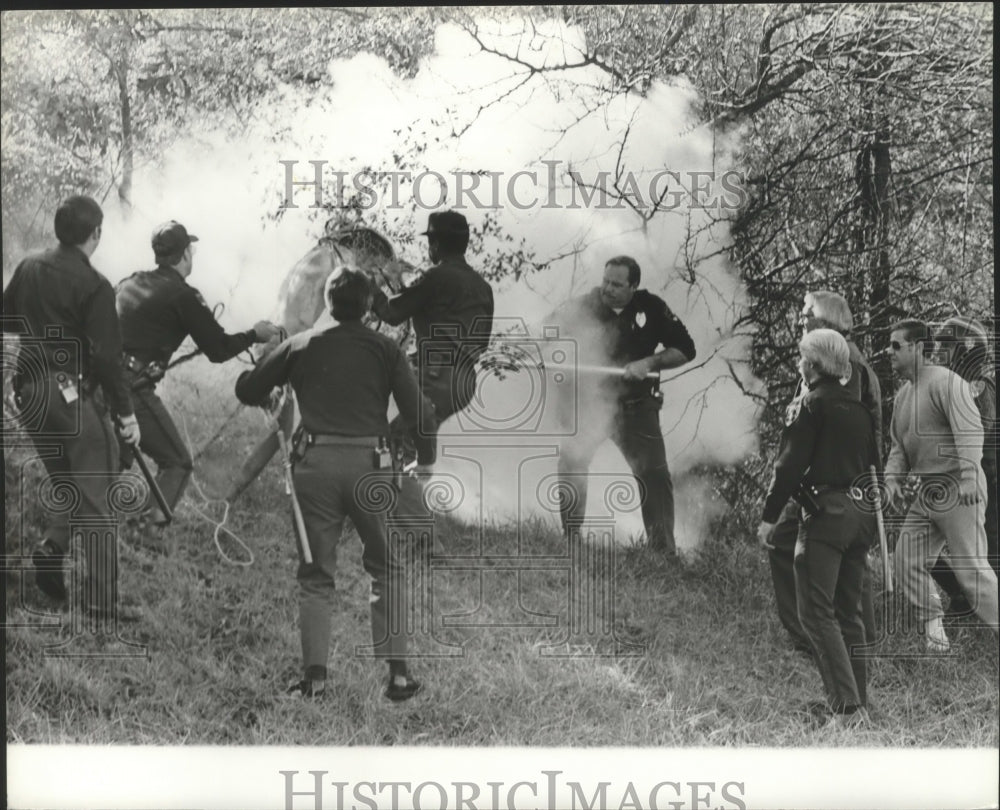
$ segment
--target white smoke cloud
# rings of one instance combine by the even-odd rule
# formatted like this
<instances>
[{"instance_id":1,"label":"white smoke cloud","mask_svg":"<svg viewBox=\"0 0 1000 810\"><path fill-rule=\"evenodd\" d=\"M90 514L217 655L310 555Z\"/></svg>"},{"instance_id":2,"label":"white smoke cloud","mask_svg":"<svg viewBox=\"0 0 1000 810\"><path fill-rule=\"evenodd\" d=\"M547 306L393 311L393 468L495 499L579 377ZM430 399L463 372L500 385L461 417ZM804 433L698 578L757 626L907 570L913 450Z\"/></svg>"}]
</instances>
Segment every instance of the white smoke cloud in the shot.
<instances>
[{"instance_id":1,"label":"white smoke cloud","mask_svg":"<svg viewBox=\"0 0 1000 810\"><path fill-rule=\"evenodd\" d=\"M465 31L449 24L438 29L434 53L411 80L397 77L379 57L364 55L330 64L330 91L317 97L290 86L262 103L240 142L212 132L177 144L158 166L137 171L134 209L128 219L111 210L95 263L114 280L153 264L148 238L155 223L175 217L200 237L191 281L210 303L225 302L224 326L241 330L259 318L274 317L278 288L289 268L314 245L321 228L308 186L295 189L297 208L285 210L279 223L261 217L276 210L285 190L283 160L296 160L295 179L312 179L310 160L327 160L326 171L395 170L397 154L451 179L455 171L501 173L501 204L488 212L472 207L465 211L474 229L488 213L497 216L502 233L524 242L549 269L497 287L497 317L520 318L536 336L554 307L597 284L607 257L623 253L634 256L644 270L642 286L663 297L691 332L699 354L694 364L665 374L662 422L671 470L678 481L697 463L733 463L755 447L755 408L731 378L727 361L748 357L748 339L730 334L746 294L719 250L727 240L723 225L715 225L694 244L700 261L693 279L686 269L685 239L690 232L710 226L709 213L684 204L643 221L632 209L575 205L569 168L588 181L619 167L632 172L642 192L658 170L724 172L730 155L708 130L694 126L691 114L694 92L685 85L654 84L644 96L611 91L608 77L595 66L533 75L507 59L482 52ZM539 66L578 61L585 48L582 32L553 21L525 29L518 21L477 20L483 43ZM470 510L506 515L517 509L516 489L508 480L491 478L486 464L484 491L467 489ZM487 418L507 419L525 395L526 380L484 381L481 413ZM552 440L523 435L474 437L454 418L442 430L442 448L486 442L523 450L554 444ZM381 197L371 217L389 223L425 223L426 210L416 210L409 185L402 185L398 210ZM522 198L537 195L540 203L520 211L507 199L505 182L522 170L537 172L537 180L521 177ZM592 470L622 475L628 467L610 442L596 456ZM705 527L686 513L691 499L679 499L678 532L700 534ZM414 264L426 264L421 239L399 251ZM623 534L642 532L637 511L621 518ZM443 455L438 470L460 474L463 464ZM530 474L555 470L551 457ZM434 183L425 184L424 198L434 198ZM580 403L594 417L598 403ZM760 385L741 371L744 386ZM452 182L445 207L456 201Z\"/></svg>"}]
</instances>

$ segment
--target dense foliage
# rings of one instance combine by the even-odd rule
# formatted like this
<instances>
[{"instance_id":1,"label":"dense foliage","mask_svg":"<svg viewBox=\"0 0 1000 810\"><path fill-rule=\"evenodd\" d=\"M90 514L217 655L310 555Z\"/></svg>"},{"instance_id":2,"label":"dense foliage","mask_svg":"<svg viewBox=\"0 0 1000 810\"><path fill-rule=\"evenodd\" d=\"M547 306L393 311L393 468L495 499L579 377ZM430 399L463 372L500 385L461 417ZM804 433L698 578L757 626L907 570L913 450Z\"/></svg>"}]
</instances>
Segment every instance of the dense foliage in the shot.
<instances>
[{"instance_id":1,"label":"dense foliage","mask_svg":"<svg viewBox=\"0 0 1000 810\"><path fill-rule=\"evenodd\" d=\"M992 7L986 4L795 5L496 7L489 16L524 21L525 38L546 18L582 28L587 51L562 63L523 63L533 77L586 65L607 74L606 96L647 93L655 82L686 82L698 92L698 123L712 127L725 158L747 174L747 202L739 211L726 213L730 241L722 247L751 294L736 329L754 335L751 369L768 383L769 404L782 405L794 381L795 314L804 290L823 286L844 292L855 314L859 344L873 356L887 393L894 389L883 351L890 323L903 316L943 318L958 312L993 321ZM413 75L434 45L434 26L449 21L477 37L482 12L463 9L360 9L216 9L5 12L3 17L2 170L4 269L10 271L15 252L42 240L56 200L73 189L130 200L135 165L155 160L195 120L237 133L279 86L318 92L329 82L328 60L365 51L383 57L399 75ZM531 273L533 258L507 236L493 265L501 275ZM764 421L765 447L771 446L778 407L770 408ZM403 141L397 162L417 154L420 144ZM690 275L694 279L705 253L690 250ZM521 58L519 45L504 53L515 68Z\"/></svg>"}]
</instances>

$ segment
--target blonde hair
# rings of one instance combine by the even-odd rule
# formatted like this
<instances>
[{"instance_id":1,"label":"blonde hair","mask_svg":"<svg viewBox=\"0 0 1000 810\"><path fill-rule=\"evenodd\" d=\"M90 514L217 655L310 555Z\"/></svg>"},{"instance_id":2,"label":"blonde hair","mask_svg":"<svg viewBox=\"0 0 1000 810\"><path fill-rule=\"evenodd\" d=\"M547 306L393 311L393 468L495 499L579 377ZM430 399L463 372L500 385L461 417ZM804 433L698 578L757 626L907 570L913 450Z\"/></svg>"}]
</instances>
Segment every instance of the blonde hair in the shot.
<instances>
[{"instance_id":1,"label":"blonde hair","mask_svg":"<svg viewBox=\"0 0 1000 810\"><path fill-rule=\"evenodd\" d=\"M822 328L807 333L801 340L799 344L799 350L802 357L813 365L821 374L839 379L849 378L851 374L850 352L846 339L837 330Z\"/></svg>"},{"instance_id":2,"label":"blonde hair","mask_svg":"<svg viewBox=\"0 0 1000 810\"><path fill-rule=\"evenodd\" d=\"M845 298L840 294L827 290L817 290L806 294L804 298L805 306L812 304L814 317L825 322L832 328L844 333L849 332L853 327L853 316Z\"/></svg>"}]
</instances>

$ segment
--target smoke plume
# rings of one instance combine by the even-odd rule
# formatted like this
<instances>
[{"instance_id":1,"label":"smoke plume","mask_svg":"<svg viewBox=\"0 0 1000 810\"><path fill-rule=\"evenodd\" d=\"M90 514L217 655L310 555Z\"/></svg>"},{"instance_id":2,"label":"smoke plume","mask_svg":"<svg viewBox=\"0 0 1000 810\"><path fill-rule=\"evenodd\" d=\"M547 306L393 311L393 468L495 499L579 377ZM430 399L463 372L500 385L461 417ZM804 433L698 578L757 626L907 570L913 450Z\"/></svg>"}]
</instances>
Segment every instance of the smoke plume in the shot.
<instances>
[{"instance_id":1,"label":"smoke plume","mask_svg":"<svg viewBox=\"0 0 1000 810\"><path fill-rule=\"evenodd\" d=\"M459 174L468 185L479 176L478 205L466 195L464 210L477 237L467 258L480 271L518 250L543 269L497 281L497 325L525 344L551 334L549 314L567 299L595 287L609 256L631 254L643 270L642 286L663 298L691 332L699 355L692 364L663 374L665 402L661 418L670 466L678 488L678 539L683 548L696 545L705 526L687 510L704 510L704 482L684 479L696 464L732 464L755 447L756 409L743 390L760 386L744 367L750 337L732 332L746 295L725 257L726 224L717 207L700 207L690 191L701 171L717 197L719 177L731 167L729 146L692 120L693 91L684 85L653 84L644 95L620 92L596 66L547 72L546 67L578 61L585 45L581 31L555 22L524 27L519 21L477 20L479 39L512 59L488 54L460 27L445 24L437 32L435 53L410 80L395 76L384 61L368 54L329 65L329 89L321 94L289 87L265 101L238 143L216 132L197 133L177 144L158 166L139 170L134 205L128 219L111 210L95 263L114 280L152 266L149 233L160 220L177 219L200 237L191 279L209 303L224 302L223 325L242 330L260 318L274 318L278 289L287 270L316 243L326 213L309 207L317 190L307 185L293 187L295 208L280 209L288 191L285 161L291 161L296 183L314 178L314 161L324 161L324 177L396 171L425 174L419 190L404 178L393 201L380 184L359 212L361 221L390 233L422 231L429 208L455 206ZM454 418L442 428L440 473L465 480L462 516L525 516L547 511L538 501L538 483L554 471L558 437L545 435L555 398L531 405L539 386L558 387L551 374L526 371L485 378L471 419ZM610 442L600 450L591 468L595 475L623 476L628 467ZM610 406L585 393L576 404L582 431L593 425ZM481 428L512 423L529 407L537 407L540 428L509 431ZM396 245L400 257L426 267L422 238ZM642 532L638 511L619 515L621 534ZM672 192L652 214L651 183ZM446 199L437 206L438 184L432 171L444 178ZM599 188L603 171L608 192L603 206ZM326 202L337 189L323 187Z\"/></svg>"}]
</instances>

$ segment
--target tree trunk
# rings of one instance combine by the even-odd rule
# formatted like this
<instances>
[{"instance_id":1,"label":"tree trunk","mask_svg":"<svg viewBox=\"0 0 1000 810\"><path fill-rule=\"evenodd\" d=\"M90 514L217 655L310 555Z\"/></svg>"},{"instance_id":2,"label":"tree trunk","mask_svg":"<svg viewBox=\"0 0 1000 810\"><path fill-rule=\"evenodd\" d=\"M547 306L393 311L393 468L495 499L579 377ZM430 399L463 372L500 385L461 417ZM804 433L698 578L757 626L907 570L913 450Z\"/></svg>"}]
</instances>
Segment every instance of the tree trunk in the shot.
<instances>
[{"instance_id":1,"label":"tree trunk","mask_svg":"<svg viewBox=\"0 0 1000 810\"><path fill-rule=\"evenodd\" d=\"M883 416L888 417L894 381L889 358L885 351L888 345L890 325L902 314L890 297L892 199L891 194L891 132L885 96L883 79L891 66L891 59L883 52L877 52L868 71L863 72L868 89L863 91L863 110L862 117L865 140L857 164L857 176L860 198L862 275L856 300L860 310L868 314L868 339L864 348L879 379L883 393ZM884 51L885 37L879 35L880 27L875 27L876 51Z\"/></svg>"},{"instance_id":2,"label":"tree trunk","mask_svg":"<svg viewBox=\"0 0 1000 810\"><path fill-rule=\"evenodd\" d=\"M122 175L118 188L118 194L121 204L123 215L127 218L131 212L132 200L133 165L134 143L131 116L131 108L128 83L129 74L127 56L123 55L115 67L118 83L122 133L122 149L121 153Z\"/></svg>"}]
</instances>

